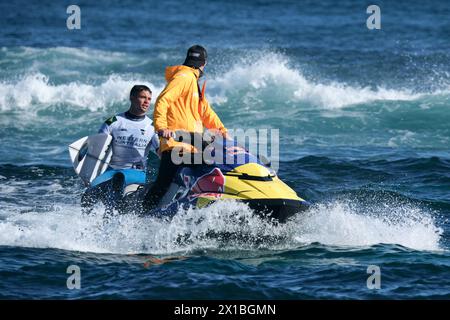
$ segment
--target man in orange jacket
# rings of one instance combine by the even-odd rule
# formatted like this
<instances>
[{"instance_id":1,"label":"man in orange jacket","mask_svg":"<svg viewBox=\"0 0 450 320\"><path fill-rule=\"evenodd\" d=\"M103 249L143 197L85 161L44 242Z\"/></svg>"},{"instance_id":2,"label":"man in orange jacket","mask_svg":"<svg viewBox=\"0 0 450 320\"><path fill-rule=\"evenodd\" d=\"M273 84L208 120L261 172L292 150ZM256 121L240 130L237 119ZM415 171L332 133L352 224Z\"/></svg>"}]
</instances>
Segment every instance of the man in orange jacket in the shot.
<instances>
[{"instance_id":1,"label":"man in orange jacket","mask_svg":"<svg viewBox=\"0 0 450 320\"><path fill-rule=\"evenodd\" d=\"M179 165L175 164L172 160L171 155L172 150L176 147L181 147L184 152L193 152L193 148L186 148L185 144L178 142L173 139L173 135L176 130L181 130L191 133L203 133L203 127L217 131L227 138L227 130L209 104L204 94L199 88L198 80L202 75L207 62L207 51L201 46L195 45L188 49L186 58L183 65L166 67L166 79L168 83L156 100L154 114L154 126L160 137L161 160L157 179L145 196L143 203L144 210L148 210L154 208L168 189L176 172ZM173 152L179 152L180 148L176 148Z\"/></svg>"}]
</instances>

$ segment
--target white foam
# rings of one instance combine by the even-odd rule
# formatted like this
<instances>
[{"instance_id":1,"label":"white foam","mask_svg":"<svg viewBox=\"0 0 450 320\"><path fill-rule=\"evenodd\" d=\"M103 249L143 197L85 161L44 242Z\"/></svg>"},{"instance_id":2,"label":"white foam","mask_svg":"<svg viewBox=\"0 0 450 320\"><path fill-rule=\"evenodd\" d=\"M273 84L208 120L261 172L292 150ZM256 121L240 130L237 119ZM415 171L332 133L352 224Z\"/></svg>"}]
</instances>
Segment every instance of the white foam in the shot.
<instances>
[{"instance_id":1,"label":"white foam","mask_svg":"<svg viewBox=\"0 0 450 320\"><path fill-rule=\"evenodd\" d=\"M12 186L6 185L2 185L4 184L0 185L0 194L4 195L14 193L16 190L16 188Z\"/></svg>"},{"instance_id":2,"label":"white foam","mask_svg":"<svg viewBox=\"0 0 450 320\"><path fill-rule=\"evenodd\" d=\"M385 88L381 86L376 89L367 87L353 86L338 82L324 83L307 79L300 68L293 67L286 56L278 53L267 52L257 57L247 57L242 61L234 64L224 72L209 78L207 96L212 103L222 104L227 102L231 96L238 95L243 102L255 100L263 101L265 96L277 94L282 99L296 103L306 102L320 108L327 109L334 109L377 100L407 101L418 99L426 95L447 94L450 90L442 90L430 93L415 93L409 89L398 90ZM18 108L24 110L37 104L51 105L58 104L69 104L73 106L95 110L103 109L113 104L126 101L131 86L137 83L145 84L154 89L155 99L166 84L162 75L156 75L160 83L151 83L141 76L132 76L121 74L111 75L101 83L95 84L69 81L58 85L52 84L47 75L43 73L43 66L41 62L37 62L21 78L11 81L0 82L0 110L6 111ZM82 58L84 67L92 63L101 65L111 63L142 64L142 59L117 52L105 52L92 49L59 47L46 49L43 53L48 54L57 53L59 57L51 59L65 66L62 59L68 59L75 62ZM40 54L43 49L24 48L22 53L11 53L15 59L21 55L33 57ZM72 72L79 72L75 63L75 71L66 70L63 66L59 72L66 75Z\"/></svg>"},{"instance_id":3,"label":"white foam","mask_svg":"<svg viewBox=\"0 0 450 320\"><path fill-rule=\"evenodd\" d=\"M399 146L400 145L415 145L419 144L415 141L416 133L412 132L408 130L397 130L397 132L395 132L397 135L389 139L387 145L394 148Z\"/></svg>"},{"instance_id":4,"label":"white foam","mask_svg":"<svg viewBox=\"0 0 450 320\"><path fill-rule=\"evenodd\" d=\"M326 84L307 80L299 69L295 69L289 65L289 60L285 56L275 53L267 53L253 61L248 59L233 66L227 72L212 79L209 86L213 93L213 100L217 103L222 103L227 101L227 97L230 93L247 88L246 93L252 92L249 88L257 90L262 89L272 92L281 90L287 92L286 98L296 101L305 101L317 106L327 109L341 108L346 106L378 100L416 100L424 95L415 93L408 89L400 90L388 89L380 87L375 90L367 87L353 87L345 84L345 83L333 82Z\"/></svg>"},{"instance_id":5,"label":"white foam","mask_svg":"<svg viewBox=\"0 0 450 320\"><path fill-rule=\"evenodd\" d=\"M115 216L108 222L103 221L101 209L91 216L82 216L79 207L63 206L53 206L46 213L29 210L20 213L6 212L0 214L6 218L0 221L0 245L63 249L81 251L111 253L141 253L164 254L206 249L254 249L258 248L287 250L316 242L326 245L339 246L364 247L382 243L389 244L397 244L417 250L440 250L439 243L442 231L428 214L412 206L387 207L383 214L366 215L356 212L347 204L337 201L328 205L318 205L306 214L299 215L287 224L274 225L256 217L246 205L231 201L223 201L205 209L181 211L171 222L148 217L139 217L132 215ZM224 240L219 237L226 232L239 237Z\"/></svg>"},{"instance_id":6,"label":"white foam","mask_svg":"<svg viewBox=\"0 0 450 320\"><path fill-rule=\"evenodd\" d=\"M217 242L209 237L205 237L208 230L220 231L244 231L236 221L234 214L238 213L238 217L246 217L255 221L259 221L244 204L232 203L220 203L206 210L193 210L183 211L170 222L154 218L129 215L116 216L105 222L102 211L100 207L93 215L87 216L82 215L79 208L67 206L56 206L45 213L29 210L19 213L1 213L8 218L0 222L0 245L46 248L54 248L79 251L106 253L147 253L160 254L208 248L217 248ZM184 243L177 242L178 237L189 234L192 242ZM260 222L254 224L256 230L265 225ZM247 227L247 231L253 228ZM234 223L229 224L232 219Z\"/></svg>"},{"instance_id":7,"label":"white foam","mask_svg":"<svg viewBox=\"0 0 450 320\"><path fill-rule=\"evenodd\" d=\"M162 89L142 79L125 79L118 75L111 75L103 82L97 85L72 82L65 84L55 85L50 83L48 77L41 73L36 73L27 75L15 83L0 83L0 110L5 111L19 109L26 110L33 106L40 105L45 108L50 105L63 104L94 111L104 109L115 103L128 101L130 88L137 83L146 85L153 89L155 95L159 94Z\"/></svg>"},{"instance_id":8,"label":"white foam","mask_svg":"<svg viewBox=\"0 0 450 320\"><path fill-rule=\"evenodd\" d=\"M428 250L433 251L441 250L439 242L443 232L442 228L436 226L434 219L426 212L412 205L379 204L384 207L380 212L379 208L365 208L365 212L355 212L348 203L337 201L332 203L318 205L302 218L298 217L296 221L299 225L295 239L301 243L312 243L316 242L327 245L340 246L369 246L379 244L396 244L416 250ZM372 209L377 214L371 214Z\"/></svg>"}]
</instances>

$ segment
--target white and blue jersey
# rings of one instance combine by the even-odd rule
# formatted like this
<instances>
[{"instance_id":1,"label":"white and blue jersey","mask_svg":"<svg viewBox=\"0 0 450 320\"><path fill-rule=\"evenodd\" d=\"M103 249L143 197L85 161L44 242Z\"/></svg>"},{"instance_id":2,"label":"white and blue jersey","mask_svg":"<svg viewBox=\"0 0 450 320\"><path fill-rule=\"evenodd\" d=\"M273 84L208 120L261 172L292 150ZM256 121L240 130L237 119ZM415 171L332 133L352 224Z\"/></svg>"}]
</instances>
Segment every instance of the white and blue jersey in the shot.
<instances>
[{"instance_id":1,"label":"white and blue jersey","mask_svg":"<svg viewBox=\"0 0 450 320\"><path fill-rule=\"evenodd\" d=\"M104 124L100 127L99 133L104 133L109 134L113 137L112 144L112 157L109 166L113 169L119 170L122 169L132 169L145 170L147 157L150 151L156 153L159 148L159 139L156 133L151 119L147 116L138 117L131 114L127 111L116 115L106 120Z\"/></svg>"}]
</instances>

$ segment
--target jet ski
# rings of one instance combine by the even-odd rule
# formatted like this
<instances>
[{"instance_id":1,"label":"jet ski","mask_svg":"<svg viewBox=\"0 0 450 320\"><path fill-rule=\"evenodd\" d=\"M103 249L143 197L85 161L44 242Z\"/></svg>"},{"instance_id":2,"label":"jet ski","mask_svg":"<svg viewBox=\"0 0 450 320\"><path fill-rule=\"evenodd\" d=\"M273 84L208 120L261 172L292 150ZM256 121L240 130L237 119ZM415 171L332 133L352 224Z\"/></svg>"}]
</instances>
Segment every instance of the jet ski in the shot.
<instances>
[{"instance_id":1,"label":"jet ski","mask_svg":"<svg viewBox=\"0 0 450 320\"><path fill-rule=\"evenodd\" d=\"M197 165L184 164L180 166L171 185L157 207L142 214L147 215L172 218L181 208L186 209L190 207L199 208L204 208L218 201L234 200L245 203L257 214L263 217L283 223L294 215L307 209L310 203L298 196L295 191L282 181L270 167L270 163L265 159L253 155L246 149L238 145L237 140L215 139L211 142L203 140L202 151L205 155L205 149L209 149L210 161ZM192 134L190 142L201 138ZM135 200L127 202L137 202L136 194L130 196ZM181 136L178 132L175 136Z\"/></svg>"},{"instance_id":2,"label":"jet ski","mask_svg":"<svg viewBox=\"0 0 450 320\"><path fill-rule=\"evenodd\" d=\"M105 211L105 216L110 216L117 212L121 214L135 211L140 208L139 203L145 189L146 183L146 172L132 169L125 169L115 170L111 169L106 171L95 179L92 182L82 195L81 202L83 213L87 214L91 213L96 204L103 204Z\"/></svg>"},{"instance_id":3,"label":"jet ski","mask_svg":"<svg viewBox=\"0 0 450 320\"><path fill-rule=\"evenodd\" d=\"M149 187L145 173L130 169L118 170L107 170L90 182L81 202L85 212L89 213L95 204L103 203L106 214L112 214L116 211L121 214L126 213L136 213L140 215L157 217L170 219L182 209L195 208L204 208L218 201L232 200L246 203L255 214L273 221L284 222L297 213L304 211L310 206L309 202L299 197L295 191L282 181L270 167L270 163L265 158L254 156L246 149L240 146L236 140L217 139L209 140L204 140L202 135L191 134L191 141L202 141L199 148L204 155L206 149L214 161L204 161L200 164L182 164L177 171L171 185L157 207L149 210L142 207L143 200ZM177 132L178 141L183 141L183 132ZM183 143L189 143L186 138Z\"/></svg>"}]
</instances>

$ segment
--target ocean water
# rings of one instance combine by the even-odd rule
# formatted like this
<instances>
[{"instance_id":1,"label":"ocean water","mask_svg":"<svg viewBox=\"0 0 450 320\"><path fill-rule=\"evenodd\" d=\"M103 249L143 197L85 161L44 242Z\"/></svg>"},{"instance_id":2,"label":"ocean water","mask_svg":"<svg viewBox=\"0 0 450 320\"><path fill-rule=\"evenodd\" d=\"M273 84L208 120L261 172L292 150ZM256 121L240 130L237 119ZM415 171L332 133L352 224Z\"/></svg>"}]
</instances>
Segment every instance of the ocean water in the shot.
<instances>
[{"instance_id":1,"label":"ocean water","mask_svg":"<svg viewBox=\"0 0 450 320\"><path fill-rule=\"evenodd\" d=\"M198 1L123 1L77 1L81 11L81 30L66 29L67 9L71 1L12 1L0 3L0 299L424 299L450 299L450 244L450 6L448 1L376 2L381 9L381 30L369 30L366 25L368 2L354 1ZM103 221L101 207L90 217L82 216L79 201L84 187L71 168L66 146L80 137L94 133L106 118L129 107L127 97L132 85L139 83L151 86L155 99L164 86L164 67L181 63L189 46L199 43L208 48L209 62L206 70L207 96L227 128L280 129L280 177L313 205L311 209L282 225L272 225L255 217L245 205L237 203L219 203L207 209L182 211L171 222L125 215ZM81 268L81 289L67 289L67 268L73 264ZM369 266L380 267L380 288L368 289ZM226 239L212 235L230 231L234 236Z\"/></svg>"}]
</instances>

